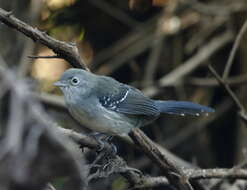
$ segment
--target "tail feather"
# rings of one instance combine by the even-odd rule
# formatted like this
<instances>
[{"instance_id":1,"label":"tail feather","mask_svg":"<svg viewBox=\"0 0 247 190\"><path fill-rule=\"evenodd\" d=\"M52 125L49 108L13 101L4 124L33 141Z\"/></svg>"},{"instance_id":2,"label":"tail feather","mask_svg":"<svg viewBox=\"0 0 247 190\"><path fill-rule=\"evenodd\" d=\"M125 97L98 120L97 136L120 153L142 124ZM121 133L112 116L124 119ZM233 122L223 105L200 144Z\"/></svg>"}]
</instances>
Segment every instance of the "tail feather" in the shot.
<instances>
[{"instance_id":1,"label":"tail feather","mask_svg":"<svg viewBox=\"0 0 247 190\"><path fill-rule=\"evenodd\" d=\"M212 108L195 103L184 101L155 101L155 103L160 112L163 113L174 114L183 116L186 115L194 115L198 116L203 114L208 115L208 113L210 113L216 111Z\"/></svg>"}]
</instances>

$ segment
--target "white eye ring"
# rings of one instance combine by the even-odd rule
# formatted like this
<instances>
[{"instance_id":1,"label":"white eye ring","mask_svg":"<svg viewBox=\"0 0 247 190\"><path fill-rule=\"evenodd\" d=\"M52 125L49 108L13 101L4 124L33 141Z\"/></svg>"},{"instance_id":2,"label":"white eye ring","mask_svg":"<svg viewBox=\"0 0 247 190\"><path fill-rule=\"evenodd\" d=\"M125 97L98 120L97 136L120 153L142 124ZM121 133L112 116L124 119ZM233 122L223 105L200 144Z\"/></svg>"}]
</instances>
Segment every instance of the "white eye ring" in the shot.
<instances>
[{"instance_id":1,"label":"white eye ring","mask_svg":"<svg viewBox=\"0 0 247 190\"><path fill-rule=\"evenodd\" d=\"M71 84L74 85L78 85L80 81L79 80L77 77L73 77L71 80Z\"/></svg>"}]
</instances>

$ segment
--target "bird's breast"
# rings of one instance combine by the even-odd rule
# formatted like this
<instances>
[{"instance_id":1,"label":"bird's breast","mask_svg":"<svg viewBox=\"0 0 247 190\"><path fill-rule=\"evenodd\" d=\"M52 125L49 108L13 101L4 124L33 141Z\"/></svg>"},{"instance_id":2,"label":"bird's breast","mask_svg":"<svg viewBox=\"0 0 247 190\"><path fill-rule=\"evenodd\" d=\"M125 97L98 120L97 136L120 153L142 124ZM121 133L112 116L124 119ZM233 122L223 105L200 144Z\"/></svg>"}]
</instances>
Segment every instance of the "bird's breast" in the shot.
<instances>
[{"instance_id":1,"label":"bird's breast","mask_svg":"<svg viewBox=\"0 0 247 190\"><path fill-rule=\"evenodd\" d=\"M84 126L94 131L105 133L111 135L122 135L128 133L132 128L137 127L138 123L138 119L130 118L122 114L120 114L114 111L109 110L105 108L100 104L98 104L100 103L89 101L93 103L89 104L72 105L68 106L69 110L72 116Z\"/></svg>"}]
</instances>

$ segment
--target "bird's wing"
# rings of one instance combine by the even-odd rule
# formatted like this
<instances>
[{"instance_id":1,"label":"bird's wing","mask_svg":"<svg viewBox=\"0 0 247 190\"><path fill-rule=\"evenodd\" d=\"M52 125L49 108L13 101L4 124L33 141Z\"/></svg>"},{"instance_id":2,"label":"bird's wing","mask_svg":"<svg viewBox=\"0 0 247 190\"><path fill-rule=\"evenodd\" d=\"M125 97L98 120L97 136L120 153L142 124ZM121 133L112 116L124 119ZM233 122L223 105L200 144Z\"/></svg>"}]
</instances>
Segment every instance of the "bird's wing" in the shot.
<instances>
[{"instance_id":1,"label":"bird's wing","mask_svg":"<svg viewBox=\"0 0 247 190\"><path fill-rule=\"evenodd\" d=\"M101 104L101 105L110 110L125 114L138 115L156 116L159 115L159 111L154 102L154 101L145 96L138 90L134 88L127 85L122 84L118 87L119 88L112 93L107 92L98 97Z\"/></svg>"}]
</instances>

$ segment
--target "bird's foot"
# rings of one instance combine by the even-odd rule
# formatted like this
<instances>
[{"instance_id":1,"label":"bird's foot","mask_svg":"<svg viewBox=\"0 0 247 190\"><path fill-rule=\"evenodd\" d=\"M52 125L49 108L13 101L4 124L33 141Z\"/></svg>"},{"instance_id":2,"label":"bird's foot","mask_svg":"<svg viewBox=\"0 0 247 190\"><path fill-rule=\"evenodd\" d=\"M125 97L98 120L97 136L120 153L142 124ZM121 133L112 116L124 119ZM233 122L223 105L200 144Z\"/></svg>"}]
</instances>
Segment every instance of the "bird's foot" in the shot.
<instances>
[{"instance_id":1,"label":"bird's foot","mask_svg":"<svg viewBox=\"0 0 247 190\"><path fill-rule=\"evenodd\" d=\"M117 148L113 143L109 142L113 137L102 133L94 132L89 135L92 137L98 142L99 146L96 150L97 153L99 153L103 151L108 153L109 154L114 154L114 156L117 152Z\"/></svg>"}]
</instances>

